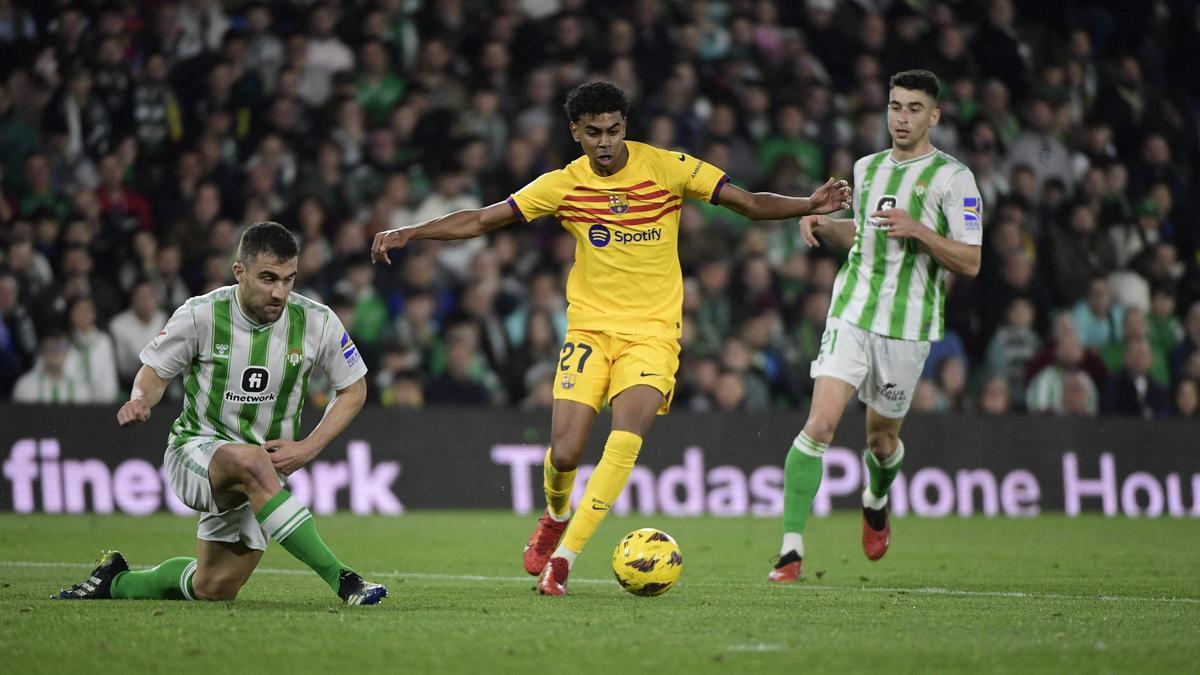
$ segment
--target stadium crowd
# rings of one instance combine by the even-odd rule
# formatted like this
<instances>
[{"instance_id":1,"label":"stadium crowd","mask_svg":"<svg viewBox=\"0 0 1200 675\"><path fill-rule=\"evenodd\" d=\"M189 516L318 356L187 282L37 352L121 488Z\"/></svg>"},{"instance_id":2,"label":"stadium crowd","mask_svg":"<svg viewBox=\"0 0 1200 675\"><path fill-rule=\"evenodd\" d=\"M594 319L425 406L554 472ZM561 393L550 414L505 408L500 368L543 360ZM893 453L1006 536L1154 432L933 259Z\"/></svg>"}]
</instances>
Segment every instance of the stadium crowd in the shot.
<instances>
[{"instance_id":1,"label":"stadium crowd","mask_svg":"<svg viewBox=\"0 0 1200 675\"><path fill-rule=\"evenodd\" d=\"M1081 2L822 0L639 0L599 3L571 0L248 2L206 0L0 3L0 398L28 402L118 402L140 366L137 355L184 299L229 283L240 227L267 219L285 223L302 241L297 291L333 306L369 362L373 400L390 407L457 403L547 407L565 325L564 284L576 243L552 219L511 226L480 239L453 243L419 242L394 255L391 267L370 265L367 245L375 232L502 200L538 175L577 157L561 107L565 91L586 80L611 79L632 97L629 138L700 155L745 188L805 196L828 175L849 178L855 158L887 147L886 81L895 70L925 66L943 79L942 116L933 143L971 166L986 203L984 263L977 279L954 280L946 304L948 338L935 345L913 403L916 410L1195 417L1200 409L1200 140L1200 76L1200 2ZM844 252L804 247L795 221L751 223L708 203L688 203L680 224L685 286L684 352L673 407L694 410L760 410L806 406L832 283Z\"/></svg>"}]
</instances>

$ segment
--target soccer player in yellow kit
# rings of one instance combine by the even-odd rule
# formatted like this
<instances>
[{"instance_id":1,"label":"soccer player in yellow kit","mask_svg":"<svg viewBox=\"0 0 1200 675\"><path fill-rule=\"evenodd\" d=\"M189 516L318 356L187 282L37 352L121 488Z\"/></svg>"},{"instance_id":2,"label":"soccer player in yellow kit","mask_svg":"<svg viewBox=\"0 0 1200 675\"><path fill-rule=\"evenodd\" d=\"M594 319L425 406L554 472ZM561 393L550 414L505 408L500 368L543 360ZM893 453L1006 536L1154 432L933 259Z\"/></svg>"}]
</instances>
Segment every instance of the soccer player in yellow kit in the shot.
<instances>
[{"instance_id":1,"label":"soccer player in yellow kit","mask_svg":"<svg viewBox=\"0 0 1200 675\"><path fill-rule=\"evenodd\" d=\"M774 220L833 212L850 206L850 189L846 181L829 181L808 198L747 192L729 183L725 172L689 155L626 140L628 101L623 91L609 82L595 82L576 87L567 97L565 106L573 138L585 154L561 169L544 174L505 200L483 208L459 211L415 225L378 233L372 245L372 260L389 262L388 253L414 239L454 240L475 237L508 224L553 215L576 238L575 263L567 282L568 328L555 377L551 443L544 466L544 487L548 505L525 548L524 565L529 574L540 575L539 590L544 595L565 595L570 567L625 486L652 420L669 407L679 360L683 286L677 247L680 212L683 198L706 199L755 220ZM612 427L600 461L588 482L577 512L571 517L570 498L577 468L596 415L607 402L612 408Z\"/></svg>"}]
</instances>

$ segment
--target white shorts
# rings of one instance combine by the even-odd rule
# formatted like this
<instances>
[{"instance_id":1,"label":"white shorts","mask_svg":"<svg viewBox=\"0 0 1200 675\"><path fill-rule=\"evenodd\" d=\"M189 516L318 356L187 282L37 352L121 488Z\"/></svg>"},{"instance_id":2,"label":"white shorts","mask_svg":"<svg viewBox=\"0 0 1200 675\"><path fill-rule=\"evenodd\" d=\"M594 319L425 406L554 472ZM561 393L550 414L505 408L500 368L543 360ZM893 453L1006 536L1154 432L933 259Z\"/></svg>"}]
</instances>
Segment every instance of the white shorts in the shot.
<instances>
[{"instance_id":1,"label":"white shorts","mask_svg":"<svg viewBox=\"0 0 1200 675\"><path fill-rule=\"evenodd\" d=\"M236 507L222 511L215 505L208 473L208 467L214 453L229 441L207 437L197 437L187 441L178 448L168 447L164 456L164 466L173 491L184 504L200 512L197 536L200 540L234 543L240 542L249 548L257 550L266 550L269 536L258 523L248 501Z\"/></svg>"},{"instance_id":2,"label":"white shorts","mask_svg":"<svg viewBox=\"0 0 1200 675\"><path fill-rule=\"evenodd\" d=\"M814 380L819 376L828 376L847 382L858 390L859 399L882 416L901 419L908 412L915 389L931 347L931 342L891 338L865 330L840 318L830 317L827 321L818 356L811 364L810 375Z\"/></svg>"}]
</instances>

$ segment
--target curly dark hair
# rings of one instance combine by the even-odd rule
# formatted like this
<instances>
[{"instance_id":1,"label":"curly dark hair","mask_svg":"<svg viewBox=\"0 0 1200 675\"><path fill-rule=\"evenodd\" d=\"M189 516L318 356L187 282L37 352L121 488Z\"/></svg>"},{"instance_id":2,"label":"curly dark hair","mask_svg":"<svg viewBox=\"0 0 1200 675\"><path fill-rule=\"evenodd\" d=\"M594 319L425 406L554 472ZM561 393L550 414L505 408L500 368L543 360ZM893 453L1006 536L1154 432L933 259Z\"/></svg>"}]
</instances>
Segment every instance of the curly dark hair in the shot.
<instances>
[{"instance_id":1,"label":"curly dark hair","mask_svg":"<svg viewBox=\"0 0 1200 675\"><path fill-rule=\"evenodd\" d=\"M259 254L268 253L283 261L291 260L299 254L299 246L295 237L287 228L276 222L267 221L256 223L247 228L242 235L237 252L237 260L247 266L253 263Z\"/></svg>"},{"instance_id":2,"label":"curly dark hair","mask_svg":"<svg viewBox=\"0 0 1200 675\"><path fill-rule=\"evenodd\" d=\"M890 78L889 88L899 87L905 89L926 92L936 103L939 99L941 84L937 76L932 71L921 69L912 69L898 72Z\"/></svg>"},{"instance_id":3,"label":"curly dark hair","mask_svg":"<svg viewBox=\"0 0 1200 675\"><path fill-rule=\"evenodd\" d=\"M611 82L597 81L578 86L568 93L564 107L570 121L576 123L585 115L596 115L612 112L619 112L623 117L627 117L629 106L628 100L623 90Z\"/></svg>"}]
</instances>

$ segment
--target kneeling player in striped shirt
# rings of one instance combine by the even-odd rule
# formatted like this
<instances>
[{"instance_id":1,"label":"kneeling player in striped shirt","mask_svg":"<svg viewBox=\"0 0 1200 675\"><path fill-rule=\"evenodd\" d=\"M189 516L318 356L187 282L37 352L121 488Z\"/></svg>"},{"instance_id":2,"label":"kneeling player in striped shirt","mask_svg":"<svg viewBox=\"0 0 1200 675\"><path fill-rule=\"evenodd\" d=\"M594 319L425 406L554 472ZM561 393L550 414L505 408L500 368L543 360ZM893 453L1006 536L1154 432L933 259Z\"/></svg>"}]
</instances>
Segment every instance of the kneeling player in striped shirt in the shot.
<instances>
[{"instance_id":1,"label":"kneeling player in striped shirt","mask_svg":"<svg viewBox=\"0 0 1200 675\"><path fill-rule=\"evenodd\" d=\"M328 307L291 292L297 275L298 245L291 233L279 223L252 224L242 236L234 269L238 283L191 299L178 308L162 330L140 354L143 365L136 377L129 400L116 415L123 428L146 422L172 378L184 374L184 409L172 426L164 464L173 491L184 504L200 512L196 557L176 557L146 571L130 571L123 555L105 550L89 578L58 594L61 599L172 599L233 600L256 567L271 537L317 573L346 604L376 604L388 594L384 586L367 582L331 552L317 532L311 513L283 487L286 477L315 458L354 418L366 400L365 365L337 316ZM300 440L300 418L314 366L326 375L337 395L316 429Z\"/></svg>"}]
</instances>

